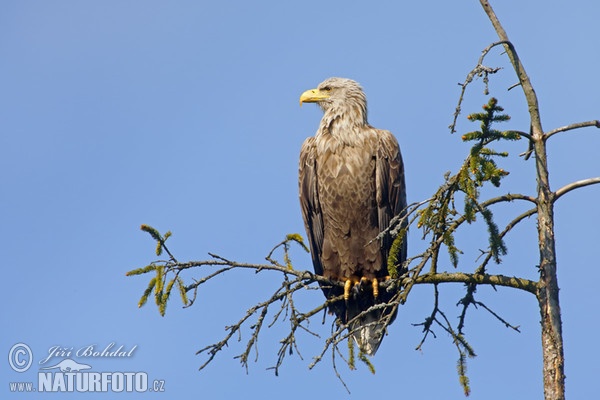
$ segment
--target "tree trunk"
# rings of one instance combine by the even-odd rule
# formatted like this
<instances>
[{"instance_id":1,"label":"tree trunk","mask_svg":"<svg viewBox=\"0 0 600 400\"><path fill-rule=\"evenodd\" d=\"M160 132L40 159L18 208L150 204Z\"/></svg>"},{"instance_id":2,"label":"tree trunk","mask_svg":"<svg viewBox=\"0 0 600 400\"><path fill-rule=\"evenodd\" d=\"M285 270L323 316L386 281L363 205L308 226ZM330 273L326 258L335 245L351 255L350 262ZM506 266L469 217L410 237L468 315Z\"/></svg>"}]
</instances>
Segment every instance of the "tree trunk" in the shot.
<instances>
[{"instance_id":1,"label":"tree trunk","mask_svg":"<svg viewBox=\"0 0 600 400\"><path fill-rule=\"evenodd\" d=\"M564 357L563 353L562 328L556 276L556 266L548 262L546 267L542 267L540 284L541 284L538 294L538 299L541 313L543 360L544 398L547 400L560 400L565 399Z\"/></svg>"},{"instance_id":2,"label":"tree trunk","mask_svg":"<svg viewBox=\"0 0 600 400\"><path fill-rule=\"evenodd\" d=\"M540 308L542 333L544 394L546 400L558 400L565 399L564 357L563 350L562 325L559 301L559 290L557 278L557 269L554 230L553 200L554 195L549 188L545 142L543 138L537 141L534 146L536 157L536 161L538 185L538 235L540 254L540 278L537 296Z\"/></svg>"},{"instance_id":3,"label":"tree trunk","mask_svg":"<svg viewBox=\"0 0 600 400\"><path fill-rule=\"evenodd\" d=\"M480 0L482 6L491 22L501 41L506 42L504 46L519 80L528 105L531 125L531 133L535 157L537 178L537 209L538 235L540 255L540 279L537 294L541 316L541 334L543 350L543 371L544 395L546 400L563 400L565 396L564 355L563 350L562 325L559 302L559 291L557 279L557 269L554 230L554 212L553 207L555 195L550 188L547 164L546 139L542 128L537 96L526 72L518 57L517 53L488 1Z\"/></svg>"}]
</instances>

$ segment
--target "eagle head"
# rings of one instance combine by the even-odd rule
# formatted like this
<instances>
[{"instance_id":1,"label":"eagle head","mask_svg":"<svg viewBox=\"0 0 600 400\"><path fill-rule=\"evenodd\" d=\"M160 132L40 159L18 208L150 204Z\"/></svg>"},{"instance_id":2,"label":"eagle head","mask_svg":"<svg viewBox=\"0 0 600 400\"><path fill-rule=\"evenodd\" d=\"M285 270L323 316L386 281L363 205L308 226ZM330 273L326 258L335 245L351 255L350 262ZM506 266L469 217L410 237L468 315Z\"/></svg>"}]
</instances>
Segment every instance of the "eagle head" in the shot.
<instances>
[{"instance_id":1,"label":"eagle head","mask_svg":"<svg viewBox=\"0 0 600 400\"><path fill-rule=\"evenodd\" d=\"M305 91L300 97L300 106L304 103L317 103L326 114L333 114L337 116L351 116L355 119L359 119L366 123L367 106L366 97L360 84L353 80L345 78L333 77L327 79L319 84L316 88Z\"/></svg>"}]
</instances>

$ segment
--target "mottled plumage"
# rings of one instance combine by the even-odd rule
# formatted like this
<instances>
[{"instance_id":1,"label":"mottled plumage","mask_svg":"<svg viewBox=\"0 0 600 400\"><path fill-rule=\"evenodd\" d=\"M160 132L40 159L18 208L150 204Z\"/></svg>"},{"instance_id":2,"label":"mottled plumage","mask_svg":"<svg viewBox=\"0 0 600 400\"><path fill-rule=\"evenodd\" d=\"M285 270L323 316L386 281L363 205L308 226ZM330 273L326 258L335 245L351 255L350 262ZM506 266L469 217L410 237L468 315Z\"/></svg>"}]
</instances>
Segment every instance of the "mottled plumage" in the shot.
<instances>
[{"instance_id":1,"label":"mottled plumage","mask_svg":"<svg viewBox=\"0 0 600 400\"><path fill-rule=\"evenodd\" d=\"M377 282L385 279L388 274L387 259L391 244L389 234L381 240L373 240L389 226L390 220L404 210L406 203L403 163L397 141L389 131L375 129L368 124L366 98L359 84L351 79L331 78L321 83L317 88L303 92L300 102L316 102L325 113L315 136L307 138L302 147L300 156L299 183L301 208L310 245L315 272L328 278L354 286L347 300L332 304L331 309L343 324L350 322L349 327L361 350L368 354L374 354L383 338L384 326L377 322L392 311L375 310L352 323L353 318L376 303L389 301L392 295L384 290L378 293ZM343 294L344 290L338 286L322 287L328 299ZM406 239L399 258L400 263L406 258Z\"/></svg>"}]
</instances>

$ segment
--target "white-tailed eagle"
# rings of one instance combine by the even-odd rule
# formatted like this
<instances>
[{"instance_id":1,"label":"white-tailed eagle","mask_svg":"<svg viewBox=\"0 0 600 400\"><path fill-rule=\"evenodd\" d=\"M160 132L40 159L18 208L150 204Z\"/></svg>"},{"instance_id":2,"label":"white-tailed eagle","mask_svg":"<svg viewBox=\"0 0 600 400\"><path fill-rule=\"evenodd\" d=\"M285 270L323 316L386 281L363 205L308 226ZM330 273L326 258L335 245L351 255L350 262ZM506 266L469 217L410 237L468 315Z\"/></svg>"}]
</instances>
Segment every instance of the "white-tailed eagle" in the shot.
<instances>
[{"instance_id":1,"label":"white-tailed eagle","mask_svg":"<svg viewBox=\"0 0 600 400\"><path fill-rule=\"evenodd\" d=\"M375 309L356 318L371 306L388 302L394 294L380 289L379 283L388 277L387 260L392 242L388 232L378 241L377 236L389 227L390 220L406 208L404 169L398 142L389 131L376 129L368 124L366 97L360 85L353 80L341 78L329 78L316 87L301 94L300 103L318 103L324 114L315 136L306 139L300 152L299 183L301 208L310 245L315 273L331 280L343 282L344 286L337 284L321 286L327 298L343 296L344 300L334 303L329 307L342 324L346 324L362 352L371 355L375 354L385 333L384 317L393 318L391 307ZM406 259L406 239L396 258L400 264Z\"/></svg>"}]
</instances>

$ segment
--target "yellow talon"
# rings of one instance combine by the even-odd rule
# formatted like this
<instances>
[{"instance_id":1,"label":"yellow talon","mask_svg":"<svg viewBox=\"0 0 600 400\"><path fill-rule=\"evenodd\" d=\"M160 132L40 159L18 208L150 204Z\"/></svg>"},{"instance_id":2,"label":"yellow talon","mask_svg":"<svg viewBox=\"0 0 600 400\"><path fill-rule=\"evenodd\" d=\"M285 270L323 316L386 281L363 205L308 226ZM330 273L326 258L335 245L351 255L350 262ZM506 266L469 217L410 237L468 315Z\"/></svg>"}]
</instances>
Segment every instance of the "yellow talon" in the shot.
<instances>
[{"instance_id":1,"label":"yellow talon","mask_svg":"<svg viewBox=\"0 0 600 400\"><path fill-rule=\"evenodd\" d=\"M347 279L345 282L344 289L344 300L347 301L349 300L350 296L350 291L352 287L352 281L351 279Z\"/></svg>"},{"instance_id":2,"label":"yellow talon","mask_svg":"<svg viewBox=\"0 0 600 400\"><path fill-rule=\"evenodd\" d=\"M375 299L378 297L379 293L379 283L377 279L378 278L373 278L372 281L373 295Z\"/></svg>"}]
</instances>

